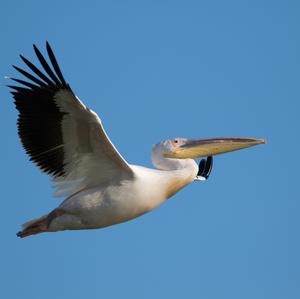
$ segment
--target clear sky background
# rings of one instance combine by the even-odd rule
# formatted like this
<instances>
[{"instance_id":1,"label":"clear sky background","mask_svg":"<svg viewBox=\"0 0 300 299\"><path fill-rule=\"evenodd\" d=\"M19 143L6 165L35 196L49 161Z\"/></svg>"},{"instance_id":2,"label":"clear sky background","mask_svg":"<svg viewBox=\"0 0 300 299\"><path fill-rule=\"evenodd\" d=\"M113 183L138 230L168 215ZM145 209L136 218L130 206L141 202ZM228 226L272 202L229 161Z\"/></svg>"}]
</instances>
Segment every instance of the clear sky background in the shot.
<instances>
[{"instance_id":1,"label":"clear sky background","mask_svg":"<svg viewBox=\"0 0 300 299\"><path fill-rule=\"evenodd\" d=\"M1 48L0 128L1 140L1 217L0 298L73 298L158 298L259 299L300 298L300 247L299 234L300 218L299 175L300 83L299 1L250 1L2 1L0 12ZM51 43L66 78L79 97L101 117L106 129L117 148L129 162L151 167L150 152L152 144L166 138L247 137L267 138L269 144L216 157L211 177L207 182L194 182L156 210L133 221L100 230L52 233L19 240L15 235L23 222L47 213L59 204L60 200L53 198L49 179L30 163L21 146L16 133L16 112L6 85L5 75L16 76L11 64L22 65L18 53L36 62L32 46L34 42L45 54L45 39Z\"/></svg>"}]
</instances>

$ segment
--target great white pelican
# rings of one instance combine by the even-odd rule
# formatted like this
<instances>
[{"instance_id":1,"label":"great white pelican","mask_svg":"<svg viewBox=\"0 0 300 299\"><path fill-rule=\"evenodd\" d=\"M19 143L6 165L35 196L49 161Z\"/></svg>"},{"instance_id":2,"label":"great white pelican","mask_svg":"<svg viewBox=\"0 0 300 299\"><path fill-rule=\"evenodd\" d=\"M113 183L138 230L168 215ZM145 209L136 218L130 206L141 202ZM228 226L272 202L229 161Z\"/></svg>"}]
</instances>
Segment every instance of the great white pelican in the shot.
<instances>
[{"instance_id":1,"label":"great white pelican","mask_svg":"<svg viewBox=\"0 0 300 299\"><path fill-rule=\"evenodd\" d=\"M151 169L127 163L114 146L105 132L100 119L97 114L82 103L65 80L48 41L46 47L50 62L50 65L35 45L34 50L44 72L40 70L26 58L20 55L23 61L32 72L32 74L16 66L13 67L29 80L14 79L10 78L20 84L17 86L9 86L19 113L17 122L19 136L24 147L31 160L43 171L51 176L56 190L55 195L65 197L64 201L56 208L48 214L24 224L23 230L17 233L20 238L40 233L67 230L92 229L105 227L133 219L157 207L181 189L195 180L204 180L208 178L212 167L212 156L265 143L264 139L244 138L227 138L195 139L177 138L161 141L152 148L152 161L156 169ZM193 158L208 157L201 160L198 167Z\"/></svg>"}]
</instances>

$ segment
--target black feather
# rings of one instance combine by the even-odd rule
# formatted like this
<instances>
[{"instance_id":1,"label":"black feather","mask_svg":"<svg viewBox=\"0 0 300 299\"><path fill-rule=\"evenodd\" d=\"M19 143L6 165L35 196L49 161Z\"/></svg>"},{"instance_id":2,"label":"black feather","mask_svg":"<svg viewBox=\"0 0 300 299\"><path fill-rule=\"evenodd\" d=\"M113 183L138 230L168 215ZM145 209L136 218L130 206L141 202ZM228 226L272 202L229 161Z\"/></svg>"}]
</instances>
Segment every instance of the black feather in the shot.
<instances>
[{"instance_id":1,"label":"black feather","mask_svg":"<svg viewBox=\"0 0 300 299\"><path fill-rule=\"evenodd\" d=\"M60 111L55 101L55 94L61 90L67 90L71 92L69 85L65 81L49 44L47 42L47 51L53 68L58 76L55 75L50 66L35 45L34 48L36 55L48 77L25 57L21 56L22 61L38 76L37 78L26 71L16 66L13 66L16 70L30 80L28 81L12 78L13 81L18 82L21 86L9 86L13 95L16 108L19 112L19 116L17 122L18 132L24 148L31 160L43 171L53 176L65 176L65 168L64 145L62 133L62 122L65 112Z\"/></svg>"},{"instance_id":2,"label":"black feather","mask_svg":"<svg viewBox=\"0 0 300 299\"><path fill-rule=\"evenodd\" d=\"M67 85L61 71L54 54L47 40L46 45L47 51L52 64L54 69L56 73L60 79L63 85L64 86L66 87Z\"/></svg>"},{"instance_id":3,"label":"black feather","mask_svg":"<svg viewBox=\"0 0 300 299\"><path fill-rule=\"evenodd\" d=\"M14 65L12 66L23 75L34 82L43 87L47 87L47 84L46 84L42 81L38 79L24 70Z\"/></svg>"},{"instance_id":4,"label":"black feather","mask_svg":"<svg viewBox=\"0 0 300 299\"><path fill-rule=\"evenodd\" d=\"M199 167L197 176L203 176L203 174L206 164L206 160L204 159L202 159L199 164Z\"/></svg>"},{"instance_id":5,"label":"black feather","mask_svg":"<svg viewBox=\"0 0 300 299\"><path fill-rule=\"evenodd\" d=\"M41 53L35 45L33 45L35 52L38 58L44 69L47 73L58 86L62 85L61 84L61 83L55 75L48 64L45 59Z\"/></svg>"},{"instance_id":6,"label":"black feather","mask_svg":"<svg viewBox=\"0 0 300 299\"><path fill-rule=\"evenodd\" d=\"M43 80L50 86L54 86L54 83L43 74L39 69L23 56L21 54L20 56L21 58L30 69Z\"/></svg>"},{"instance_id":7,"label":"black feather","mask_svg":"<svg viewBox=\"0 0 300 299\"><path fill-rule=\"evenodd\" d=\"M34 90L35 89L36 89L40 87L36 85L26 81L14 78L9 78L12 80L19 83L24 85Z\"/></svg>"},{"instance_id":8,"label":"black feather","mask_svg":"<svg viewBox=\"0 0 300 299\"><path fill-rule=\"evenodd\" d=\"M213 160L212 156L208 156L207 158L205 167L204 172L204 177L207 179L209 177L212 170L213 164Z\"/></svg>"},{"instance_id":9,"label":"black feather","mask_svg":"<svg viewBox=\"0 0 300 299\"><path fill-rule=\"evenodd\" d=\"M213 164L213 158L212 156L208 156L206 159L202 159L199 164L199 168L198 171L197 176L200 176L206 179L209 177L212 170Z\"/></svg>"}]
</instances>

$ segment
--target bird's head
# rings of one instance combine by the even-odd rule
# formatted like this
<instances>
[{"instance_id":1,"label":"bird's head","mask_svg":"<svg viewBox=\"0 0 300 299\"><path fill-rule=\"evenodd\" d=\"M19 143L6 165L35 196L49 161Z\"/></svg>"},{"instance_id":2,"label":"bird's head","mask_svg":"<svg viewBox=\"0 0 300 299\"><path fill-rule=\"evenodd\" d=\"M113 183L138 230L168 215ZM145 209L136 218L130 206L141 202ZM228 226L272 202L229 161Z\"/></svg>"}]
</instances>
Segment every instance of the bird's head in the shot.
<instances>
[{"instance_id":1,"label":"bird's head","mask_svg":"<svg viewBox=\"0 0 300 299\"><path fill-rule=\"evenodd\" d=\"M245 138L220 138L200 139L196 139L177 138L165 140L153 146L152 155L152 161L155 167L159 169L168 170L177 169L185 165L187 159L188 160L203 157L211 156L242 149L265 143L265 139Z\"/></svg>"}]
</instances>

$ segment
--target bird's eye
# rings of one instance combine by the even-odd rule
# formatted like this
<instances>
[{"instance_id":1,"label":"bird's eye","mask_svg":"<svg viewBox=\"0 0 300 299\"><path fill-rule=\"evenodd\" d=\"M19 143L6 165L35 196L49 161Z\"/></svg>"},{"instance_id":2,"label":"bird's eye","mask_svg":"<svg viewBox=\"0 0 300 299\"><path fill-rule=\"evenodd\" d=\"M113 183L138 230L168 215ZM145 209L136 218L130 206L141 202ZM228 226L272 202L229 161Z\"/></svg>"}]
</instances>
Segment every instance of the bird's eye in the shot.
<instances>
[{"instance_id":1,"label":"bird's eye","mask_svg":"<svg viewBox=\"0 0 300 299\"><path fill-rule=\"evenodd\" d=\"M176 139L175 138L174 143L178 143L178 140Z\"/></svg>"}]
</instances>

